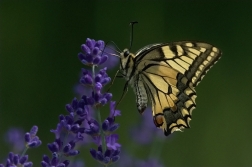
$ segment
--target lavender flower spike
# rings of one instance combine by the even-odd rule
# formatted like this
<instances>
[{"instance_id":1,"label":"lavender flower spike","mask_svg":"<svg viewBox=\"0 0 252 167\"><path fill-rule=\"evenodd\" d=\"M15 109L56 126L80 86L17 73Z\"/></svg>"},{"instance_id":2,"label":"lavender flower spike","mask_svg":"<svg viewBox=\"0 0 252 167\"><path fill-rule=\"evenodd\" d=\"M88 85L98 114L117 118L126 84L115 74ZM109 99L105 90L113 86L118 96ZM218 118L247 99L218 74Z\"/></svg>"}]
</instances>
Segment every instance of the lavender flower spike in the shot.
<instances>
[{"instance_id":1,"label":"lavender flower spike","mask_svg":"<svg viewBox=\"0 0 252 167\"><path fill-rule=\"evenodd\" d=\"M26 146L29 148L35 148L41 145L42 143L38 136L36 136L37 130L38 132L38 128L37 126L33 126L30 131L30 134L28 131L25 135Z\"/></svg>"},{"instance_id":2,"label":"lavender flower spike","mask_svg":"<svg viewBox=\"0 0 252 167\"><path fill-rule=\"evenodd\" d=\"M79 53L78 56L82 63L86 65L92 66L93 65L100 65L104 63L108 58L108 56L103 54L102 53L102 52L104 48L104 42L100 40L98 41L96 41L92 39L87 38L86 43L82 45L81 44L81 48L83 52L84 53Z\"/></svg>"},{"instance_id":3,"label":"lavender flower spike","mask_svg":"<svg viewBox=\"0 0 252 167\"><path fill-rule=\"evenodd\" d=\"M81 45L81 48L83 52L78 54L79 59L84 65L91 66L93 70L82 69L82 75L79 81L80 81L81 85L87 87L85 94L80 95L81 99L74 98L71 103L65 106L68 114L59 116L59 122L57 125L56 129L51 130L55 135L55 141L47 144L48 148L52 155L51 159L45 154L41 163L42 167L49 167L53 166L58 167L65 167L69 166L70 162L68 159L69 156L77 156L80 152L75 147L77 142L85 140L84 136L90 137L98 146L98 153L92 148L90 152L95 159L107 165L117 161L119 159L120 147L121 145L117 143L119 136L111 133L116 131L115 130L120 126L114 122L114 117L119 115L120 111L114 109L115 103L111 102L111 110L106 122L108 123L107 131L102 128L102 123L98 109L110 102L112 94L107 92L103 94L103 87L112 80L110 78L106 72L107 68L105 67L96 72L94 67L99 67L99 65L104 63L107 59L106 55L102 54L104 49L104 42L100 40L96 41L88 38L85 44ZM98 120L92 116L97 114ZM102 146L104 147L105 153L102 152Z\"/></svg>"},{"instance_id":4,"label":"lavender flower spike","mask_svg":"<svg viewBox=\"0 0 252 167\"><path fill-rule=\"evenodd\" d=\"M107 56L102 54L104 47L104 41L96 41L92 39L87 39L85 44L81 46L83 53L78 54L79 58L83 64L87 65L92 67L92 70L82 69L82 75L80 81L81 84L91 89L91 94L81 95L87 114L85 120L87 124L84 127L84 133L92 137L94 143L98 146L98 150L90 149L90 153L93 158L106 166L107 166L115 162L120 158L119 154L121 145L117 142L120 137L116 134L112 134L119 128L119 124L115 122L115 117L120 115L120 111L115 109L115 102L111 102L112 94L108 92L103 93L103 87L111 81L111 79L106 72L108 67L104 67L95 72L95 67L98 67L102 64L107 60ZM107 104L110 101L110 112L107 118L102 122L100 112L101 107ZM97 115L97 119L91 116L93 115ZM90 111L94 111L94 114L90 113Z\"/></svg>"},{"instance_id":5,"label":"lavender flower spike","mask_svg":"<svg viewBox=\"0 0 252 167\"><path fill-rule=\"evenodd\" d=\"M20 167L18 166L23 167L32 167L33 163L32 162L28 162L28 155L21 156L17 154L15 154L11 152L10 152L8 156L8 159L7 159L5 167ZM2 164L0 164L0 167L4 167L4 165Z\"/></svg>"}]
</instances>

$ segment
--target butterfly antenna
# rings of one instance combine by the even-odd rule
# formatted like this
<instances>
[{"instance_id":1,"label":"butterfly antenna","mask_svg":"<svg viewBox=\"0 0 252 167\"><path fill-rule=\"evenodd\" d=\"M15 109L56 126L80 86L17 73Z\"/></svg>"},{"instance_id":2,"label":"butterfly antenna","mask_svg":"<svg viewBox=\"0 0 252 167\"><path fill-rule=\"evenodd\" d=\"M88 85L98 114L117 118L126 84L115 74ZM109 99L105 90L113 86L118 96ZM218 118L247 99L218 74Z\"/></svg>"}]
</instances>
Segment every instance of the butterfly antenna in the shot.
<instances>
[{"instance_id":1,"label":"butterfly antenna","mask_svg":"<svg viewBox=\"0 0 252 167\"><path fill-rule=\"evenodd\" d=\"M119 47L118 47L114 41L109 41L107 44L111 43L115 46L117 50L114 50L119 53L122 52ZM111 47L110 49L112 49ZM119 51L121 52L118 52Z\"/></svg>"},{"instance_id":2,"label":"butterfly antenna","mask_svg":"<svg viewBox=\"0 0 252 167\"><path fill-rule=\"evenodd\" d=\"M130 51L132 46L133 40L133 28L134 24L139 23L136 21L132 21L134 22L130 22L131 29L130 32L130 45L129 49Z\"/></svg>"}]
</instances>

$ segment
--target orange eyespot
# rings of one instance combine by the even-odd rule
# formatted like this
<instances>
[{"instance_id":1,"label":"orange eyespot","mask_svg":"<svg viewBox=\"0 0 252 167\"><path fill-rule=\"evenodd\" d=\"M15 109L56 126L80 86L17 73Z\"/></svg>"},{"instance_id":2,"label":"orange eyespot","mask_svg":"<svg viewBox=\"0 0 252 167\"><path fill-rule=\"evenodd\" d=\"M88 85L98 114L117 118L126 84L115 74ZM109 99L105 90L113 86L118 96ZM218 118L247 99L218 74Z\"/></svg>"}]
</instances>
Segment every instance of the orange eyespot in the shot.
<instances>
[{"instance_id":1,"label":"orange eyespot","mask_svg":"<svg viewBox=\"0 0 252 167\"><path fill-rule=\"evenodd\" d=\"M158 114L158 115L153 116L153 121L156 126L157 127L158 127L162 126L164 122L163 123L164 116L162 114Z\"/></svg>"}]
</instances>

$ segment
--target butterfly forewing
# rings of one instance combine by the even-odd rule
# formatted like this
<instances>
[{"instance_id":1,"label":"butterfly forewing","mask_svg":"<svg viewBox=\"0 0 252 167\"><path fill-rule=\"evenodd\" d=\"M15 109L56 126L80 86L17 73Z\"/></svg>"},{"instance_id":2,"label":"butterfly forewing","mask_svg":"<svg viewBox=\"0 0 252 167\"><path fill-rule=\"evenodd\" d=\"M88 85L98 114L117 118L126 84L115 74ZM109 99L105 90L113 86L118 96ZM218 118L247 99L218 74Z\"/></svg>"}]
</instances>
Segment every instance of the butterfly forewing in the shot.
<instances>
[{"instance_id":1,"label":"butterfly forewing","mask_svg":"<svg viewBox=\"0 0 252 167\"><path fill-rule=\"evenodd\" d=\"M152 105L153 119L156 126L162 128L166 136L173 132L185 128L189 128L189 122L191 119L192 111L196 106L195 100L196 98L195 86L199 83L210 68L220 57L221 53L217 48L209 44L200 42L192 42L184 41L182 42L177 42L165 44L157 44L149 45L141 49L134 56L132 53L131 61L121 68L129 82L132 85L137 97L136 101L139 112L142 113L146 107L149 99ZM127 59L121 55L121 62Z\"/></svg>"}]
</instances>

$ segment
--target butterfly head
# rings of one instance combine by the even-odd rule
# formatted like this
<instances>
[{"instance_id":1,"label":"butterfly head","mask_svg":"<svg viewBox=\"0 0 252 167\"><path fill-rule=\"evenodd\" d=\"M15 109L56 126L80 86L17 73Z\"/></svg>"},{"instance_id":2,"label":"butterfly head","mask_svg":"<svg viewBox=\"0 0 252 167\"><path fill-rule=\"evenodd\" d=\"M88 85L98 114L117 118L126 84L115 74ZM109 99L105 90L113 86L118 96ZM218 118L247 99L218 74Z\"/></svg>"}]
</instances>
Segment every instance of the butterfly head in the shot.
<instances>
[{"instance_id":1,"label":"butterfly head","mask_svg":"<svg viewBox=\"0 0 252 167\"><path fill-rule=\"evenodd\" d=\"M135 55L128 50L130 49L124 49L123 52L120 53L120 66L121 70L125 70L131 67L133 67L134 63L134 59Z\"/></svg>"}]
</instances>

